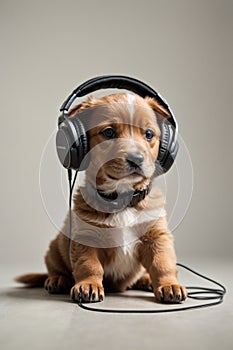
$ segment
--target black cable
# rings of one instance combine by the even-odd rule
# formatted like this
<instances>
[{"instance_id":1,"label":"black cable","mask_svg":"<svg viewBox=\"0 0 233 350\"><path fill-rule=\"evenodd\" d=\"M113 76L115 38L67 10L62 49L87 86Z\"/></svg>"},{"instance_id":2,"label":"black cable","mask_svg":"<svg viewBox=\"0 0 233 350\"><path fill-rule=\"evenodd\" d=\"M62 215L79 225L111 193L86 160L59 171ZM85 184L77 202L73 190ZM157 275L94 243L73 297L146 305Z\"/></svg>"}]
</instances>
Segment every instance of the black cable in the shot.
<instances>
[{"instance_id":1,"label":"black cable","mask_svg":"<svg viewBox=\"0 0 233 350\"><path fill-rule=\"evenodd\" d=\"M188 291L193 289L197 291L193 292L188 292L188 298L199 300L212 300L214 299L218 301L201 304L190 306L177 307L166 309L151 309L147 310L141 309L108 309L88 307L87 305L82 303L81 296L78 302L78 306L85 310L98 312L111 313L142 313L146 314L153 313L167 313L181 311L203 308L212 306L217 305L223 302L224 296L226 293L226 289L223 285L218 282L195 271L189 267L180 263L177 263L177 266L181 267L202 278L220 287L220 289L209 288L203 287L186 287ZM209 296L204 296L201 294L209 294Z\"/></svg>"},{"instance_id":2,"label":"black cable","mask_svg":"<svg viewBox=\"0 0 233 350\"><path fill-rule=\"evenodd\" d=\"M226 293L226 289L223 285L216 281L199 273L188 267L187 266L177 262L177 266L179 266L193 273L201 278L206 280L220 287L220 289L216 289L203 287L199 287L187 286L187 290L196 290L196 292L190 292L188 293L188 297L193 299L200 300L210 300L217 299L220 304L223 300L224 296ZM209 296L200 296L203 294L209 294ZM216 294L211 296L210 294Z\"/></svg>"},{"instance_id":3,"label":"black cable","mask_svg":"<svg viewBox=\"0 0 233 350\"><path fill-rule=\"evenodd\" d=\"M68 169L68 174L69 192L69 224L68 241L68 256L70 256L70 248L72 236L72 195L73 191L77 176L78 172L77 170L75 173L75 174L73 182L72 181L72 170L70 169Z\"/></svg>"},{"instance_id":4,"label":"black cable","mask_svg":"<svg viewBox=\"0 0 233 350\"><path fill-rule=\"evenodd\" d=\"M76 180L78 172L76 169L74 178L71 188L71 196L72 198L72 194Z\"/></svg>"},{"instance_id":5,"label":"black cable","mask_svg":"<svg viewBox=\"0 0 233 350\"><path fill-rule=\"evenodd\" d=\"M85 306L82 302L81 295L78 301L78 305L83 309L90 311L109 313L142 313L146 314L151 313L167 313L208 307L212 306L217 305L223 302L224 296L226 293L226 289L223 285L218 282L195 271L189 267L180 263L177 263L177 266L181 267L198 276L220 287L220 289L208 288L204 287L200 287L190 286L185 288L188 290L195 290L192 292L188 292L188 298L198 300L217 300L212 302L190 306L177 307L166 309L151 309L147 310L141 309L140 310L134 309L108 309L88 307L85 303ZM75 183L77 177L78 171L76 171L73 182L72 181L72 170L68 169L69 195L69 222L68 245L68 253L70 257L70 247L72 236L72 195Z\"/></svg>"}]
</instances>

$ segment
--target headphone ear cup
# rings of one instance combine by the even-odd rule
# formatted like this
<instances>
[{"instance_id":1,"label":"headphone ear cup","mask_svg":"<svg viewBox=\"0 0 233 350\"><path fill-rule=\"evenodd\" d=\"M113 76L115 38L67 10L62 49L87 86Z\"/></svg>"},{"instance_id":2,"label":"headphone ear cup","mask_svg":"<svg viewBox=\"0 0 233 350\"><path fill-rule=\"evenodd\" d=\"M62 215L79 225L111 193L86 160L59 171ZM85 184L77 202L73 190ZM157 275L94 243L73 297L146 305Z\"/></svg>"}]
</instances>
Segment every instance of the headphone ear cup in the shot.
<instances>
[{"instance_id":1,"label":"headphone ear cup","mask_svg":"<svg viewBox=\"0 0 233 350\"><path fill-rule=\"evenodd\" d=\"M76 117L72 121L74 126L76 130L77 136L76 144L75 148L76 154L74 157L74 164L75 168L79 170L79 171L86 170L89 164L89 159L88 154L89 148L88 144L88 140L85 128L83 124L80 119Z\"/></svg>"},{"instance_id":2,"label":"headphone ear cup","mask_svg":"<svg viewBox=\"0 0 233 350\"><path fill-rule=\"evenodd\" d=\"M67 120L63 120L63 122L59 124L59 128L56 135L56 146L58 157L61 163L66 169L70 169L71 167L71 161L73 157L72 153L73 141L74 136L72 132L72 130Z\"/></svg>"},{"instance_id":3,"label":"headphone ear cup","mask_svg":"<svg viewBox=\"0 0 233 350\"><path fill-rule=\"evenodd\" d=\"M174 161L178 151L179 147L176 137L175 130L174 132L172 125L165 121L160 124L161 130L161 136L159 152L157 159L155 163L155 175L158 176L162 174L167 172L171 167Z\"/></svg>"},{"instance_id":4,"label":"headphone ear cup","mask_svg":"<svg viewBox=\"0 0 233 350\"><path fill-rule=\"evenodd\" d=\"M63 166L68 169L79 170L85 170L89 163L86 156L88 152L88 142L86 134L85 129L81 121L77 118L73 119L65 119L60 125L56 137L56 146L59 159Z\"/></svg>"},{"instance_id":5,"label":"headphone ear cup","mask_svg":"<svg viewBox=\"0 0 233 350\"><path fill-rule=\"evenodd\" d=\"M166 172L170 169L173 164L175 159L178 152L179 146L178 141L174 142L176 143L172 143L170 150L168 153L167 158L166 158L164 166L163 165L164 172Z\"/></svg>"}]
</instances>

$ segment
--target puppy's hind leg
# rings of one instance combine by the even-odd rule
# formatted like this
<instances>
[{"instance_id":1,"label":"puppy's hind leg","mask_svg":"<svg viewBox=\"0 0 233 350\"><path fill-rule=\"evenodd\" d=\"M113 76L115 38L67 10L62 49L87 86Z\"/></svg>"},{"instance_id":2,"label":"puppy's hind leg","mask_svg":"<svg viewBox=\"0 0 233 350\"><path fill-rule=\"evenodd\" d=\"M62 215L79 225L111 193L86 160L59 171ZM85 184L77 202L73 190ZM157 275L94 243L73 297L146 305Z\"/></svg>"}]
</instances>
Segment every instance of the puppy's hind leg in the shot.
<instances>
[{"instance_id":1,"label":"puppy's hind leg","mask_svg":"<svg viewBox=\"0 0 233 350\"><path fill-rule=\"evenodd\" d=\"M68 294L73 284L71 280L71 279L61 275L56 275L58 276L51 276L47 278L45 282L44 287L49 293L54 294Z\"/></svg>"},{"instance_id":2,"label":"puppy's hind leg","mask_svg":"<svg viewBox=\"0 0 233 350\"><path fill-rule=\"evenodd\" d=\"M148 273L144 273L130 288L130 289L137 290L147 291L151 292L153 291L152 282L150 275Z\"/></svg>"},{"instance_id":3,"label":"puppy's hind leg","mask_svg":"<svg viewBox=\"0 0 233 350\"><path fill-rule=\"evenodd\" d=\"M69 260L68 254L64 249L64 253L60 247L67 247L67 243L68 243L67 239L64 235L60 233L51 243L48 251L45 257L45 261L48 271L48 277L44 283L44 287L49 293L54 294L65 294L70 292L70 290L74 283L72 276Z\"/></svg>"}]
</instances>

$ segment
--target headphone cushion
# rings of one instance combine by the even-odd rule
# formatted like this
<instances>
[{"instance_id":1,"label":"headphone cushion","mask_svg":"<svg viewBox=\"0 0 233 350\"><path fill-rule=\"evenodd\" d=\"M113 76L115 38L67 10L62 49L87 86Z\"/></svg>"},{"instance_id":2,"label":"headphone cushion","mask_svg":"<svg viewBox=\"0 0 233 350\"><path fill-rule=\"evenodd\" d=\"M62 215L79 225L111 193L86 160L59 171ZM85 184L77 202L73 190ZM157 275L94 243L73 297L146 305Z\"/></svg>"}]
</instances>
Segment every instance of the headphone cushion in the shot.
<instances>
[{"instance_id":1,"label":"headphone cushion","mask_svg":"<svg viewBox=\"0 0 233 350\"><path fill-rule=\"evenodd\" d=\"M175 138L175 130L174 132L172 125L171 124L165 121L161 123L161 138L160 143L159 154L156 161L156 167L159 169L156 169L156 175L164 173L168 171L172 165L173 163L179 148L178 143L174 138Z\"/></svg>"},{"instance_id":2,"label":"headphone cushion","mask_svg":"<svg viewBox=\"0 0 233 350\"><path fill-rule=\"evenodd\" d=\"M167 123L163 122L161 125L161 129L160 144L158 159L157 159L161 164L162 165L166 156L168 148L169 141L170 137L170 132Z\"/></svg>"},{"instance_id":3,"label":"headphone cushion","mask_svg":"<svg viewBox=\"0 0 233 350\"><path fill-rule=\"evenodd\" d=\"M174 145L174 147L172 147L168 153L164 166L164 172L166 172L170 169L173 164L177 154L179 147L179 145L177 141Z\"/></svg>"}]
</instances>

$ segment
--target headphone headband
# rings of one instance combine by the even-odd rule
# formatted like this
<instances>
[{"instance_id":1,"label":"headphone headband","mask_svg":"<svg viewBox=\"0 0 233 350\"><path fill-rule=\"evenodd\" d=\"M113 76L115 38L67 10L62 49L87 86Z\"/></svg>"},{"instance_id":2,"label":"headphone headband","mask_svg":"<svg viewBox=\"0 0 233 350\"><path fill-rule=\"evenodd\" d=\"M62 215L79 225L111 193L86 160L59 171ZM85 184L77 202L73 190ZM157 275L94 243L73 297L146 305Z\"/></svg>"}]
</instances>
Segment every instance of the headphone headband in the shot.
<instances>
[{"instance_id":1,"label":"headphone headband","mask_svg":"<svg viewBox=\"0 0 233 350\"><path fill-rule=\"evenodd\" d=\"M177 122L173 113L171 109L165 100L154 90L150 86L139 80L131 77L118 75L107 75L105 76L101 76L90 79L78 86L68 97L61 106L60 111L64 114L68 111L70 107L76 98L84 96L92 92L103 89L110 89L112 88L129 90L139 95L144 98L147 96L153 98L169 112L171 116L168 120L174 127L178 133L178 127Z\"/></svg>"},{"instance_id":2,"label":"headphone headband","mask_svg":"<svg viewBox=\"0 0 233 350\"><path fill-rule=\"evenodd\" d=\"M89 158L87 157L89 148L88 135L81 119L77 117L75 118L68 118L67 114L72 104L76 98L84 96L92 92L102 89L125 89L133 92L144 98L147 96L153 98L169 113L170 117L168 118L164 118L160 124L161 133L161 137L158 156L156 160L155 173L156 176L168 171L173 163L178 150L178 124L172 111L165 99L149 86L141 81L137 79L126 76L116 75L108 75L106 76L101 76L90 79L77 87L68 97L62 105L60 109L62 114L58 119L58 130L56 138L56 145L59 159L65 168L69 169L80 170L84 170L88 167Z\"/></svg>"}]
</instances>

